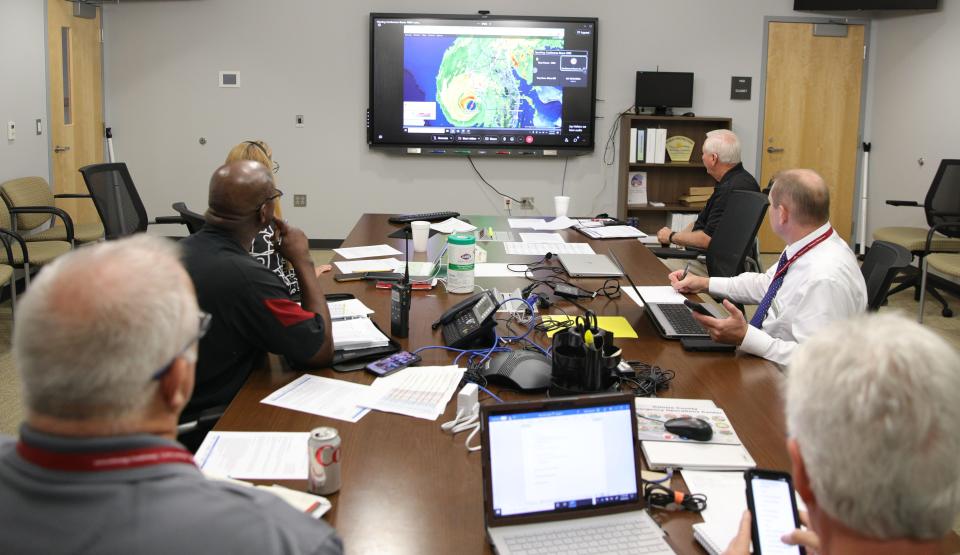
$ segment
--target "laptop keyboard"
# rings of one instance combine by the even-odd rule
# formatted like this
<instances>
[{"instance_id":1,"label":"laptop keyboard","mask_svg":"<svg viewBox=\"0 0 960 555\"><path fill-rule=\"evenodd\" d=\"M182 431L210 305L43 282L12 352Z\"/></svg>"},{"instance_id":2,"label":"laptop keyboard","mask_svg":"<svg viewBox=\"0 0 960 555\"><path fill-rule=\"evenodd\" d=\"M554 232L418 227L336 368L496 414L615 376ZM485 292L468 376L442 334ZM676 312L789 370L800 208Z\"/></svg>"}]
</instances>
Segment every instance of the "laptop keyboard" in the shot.
<instances>
[{"instance_id":1,"label":"laptop keyboard","mask_svg":"<svg viewBox=\"0 0 960 555\"><path fill-rule=\"evenodd\" d=\"M558 554L570 553L583 554L624 554L672 552L663 539L662 533L639 519L614 524L586 526L581 528L571 527L539 534L505 536L505 541L511 555Z\"/></svg>"},{"instance_id":2,"label":"laptop keyboard","mask_svg":"<svg viewBox=\"0 0 960 555\"><path fill-rule=\"evenodd\" d=\"M674 329L675 333L680 334L686 334L707 335L708 333L693 317L691 311L684 304L658 304L658 306Z\"/></svg>"}]
</instances>

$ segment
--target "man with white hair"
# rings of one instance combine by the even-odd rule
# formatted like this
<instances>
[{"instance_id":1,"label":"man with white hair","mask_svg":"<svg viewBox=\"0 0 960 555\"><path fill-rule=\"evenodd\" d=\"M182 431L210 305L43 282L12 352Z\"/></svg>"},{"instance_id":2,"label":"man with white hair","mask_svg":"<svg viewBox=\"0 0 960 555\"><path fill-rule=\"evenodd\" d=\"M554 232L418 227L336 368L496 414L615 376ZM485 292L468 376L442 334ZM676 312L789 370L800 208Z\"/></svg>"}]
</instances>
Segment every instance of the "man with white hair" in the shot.
<instances>
[{"instance_id":1,"label":"man with white hair","mask_svg":"<svg viewBox=\"0 0 960 555\"><path fill-rule=\"evenodd\" d=\"M781 172L776 176L770 194L770 226L785 241L786 246L777 264L772 265L766 273L744 273L730 278L683 276L683 270L673 271L668 278L679 293L696 293L707 291L712 295L726 298L724 305L731 317L719 319L693 313L693 317L704 326L714 341L736 345L743 351L785 366L797 345L833 321L845 319L865 311L867 304L866 285L855 256L848 245L829 224L829 189L821 176L812 170L797 169ZM757 311L748 323L739 309L729 301L758 304Z\"/></svg>"},{"instance_id":2,"label":"man with white hair","mask_svg":"<svg viewBox=\"0 0 960 555\"><path fill-rule=\"evenodd\" d=\"M702 148L702 161L708 174L717 181L714 191L699 214L696 221L680 231L673 231L668 227L664 227L657 232L660 243L664 245L672 244L705 251L709 245L726 208L731 192L737 190L760 192L759 185L752 175L745 170L741 162L741 146L737 135L726 129L717 129L707 133ZM689 262L689 271L701 276L707 276L706 265L696 260L668 258L663 261L671 270L686 268Z\"/></svg>"},{"instance_id":3,"label":"man with white hair","mask_svg":"<svg viewBox=\"0 0 960 555\"><path fill-rule=\"evenodd\" d=\"M798 349L790 365L786 385L787 444L796 490L807 506L809 530L797 530L782 537L786 544L803 544L822 554L939 554L942 540L949 533L960 508L960 405L956 400L960 387L960 355L933 331L899 315L870 315L828 326ZM750 513L744 513L739 533L725 552L730 555L748 555L750 542Z\"/></svg>"},{"instance_id":4,"label":"man with white hair","mask_svg":"<svg viewBox=\"0 0 960 555\"><path fill-rule=\"evenodd\" d=\"M197 343L211 321L199 310L191 282L179 261L176 247L164 239L143 235L82 248L57 260L40 273L19 306L12 350L23 384L27 416L18 440L0 436L0 553L341 553L340 540L328 524L301 513L269 493L205 479L188 451L175 441L178 417L193 392Z\"/></svg>"}]
</instances>

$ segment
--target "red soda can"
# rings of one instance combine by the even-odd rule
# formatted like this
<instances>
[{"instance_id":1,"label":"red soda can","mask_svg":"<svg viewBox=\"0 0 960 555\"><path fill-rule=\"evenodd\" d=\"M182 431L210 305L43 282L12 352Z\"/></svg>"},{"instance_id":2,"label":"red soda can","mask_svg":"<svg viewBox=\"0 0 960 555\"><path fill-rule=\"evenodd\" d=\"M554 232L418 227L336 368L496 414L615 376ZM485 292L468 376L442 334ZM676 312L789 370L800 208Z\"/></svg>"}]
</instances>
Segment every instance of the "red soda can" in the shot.
<instances>
[{"instance_id":1,"label":"red soda can","mask_svg":"<svg viewBox=\"0 0 960 555\"><path fill-rule=\"evenodd\" d=\"M315 494L326 495L337 492L341 488L340 465L340 452L341 440L337 429L330 427L319 427L311 431L308 443L309 466L308 491Z\"/></svg>"}]
</instances>

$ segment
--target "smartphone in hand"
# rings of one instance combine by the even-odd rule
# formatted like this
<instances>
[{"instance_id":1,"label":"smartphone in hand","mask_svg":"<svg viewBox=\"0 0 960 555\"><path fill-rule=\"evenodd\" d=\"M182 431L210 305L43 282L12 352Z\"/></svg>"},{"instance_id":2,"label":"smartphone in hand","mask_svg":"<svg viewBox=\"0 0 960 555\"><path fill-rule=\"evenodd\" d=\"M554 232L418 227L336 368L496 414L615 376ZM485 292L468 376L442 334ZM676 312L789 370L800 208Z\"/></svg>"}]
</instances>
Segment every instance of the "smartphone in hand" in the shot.
<instances>
[{"instance_id":1,"label":"smartphone in hand","mask_svg":"<svg viewBox=\"0 0 960 555\"><path fill-rule=\"evenodd\" d=\"M789 473L760 469L747 469L744 474L746 485L747 504L752 516L751 520L753 549L754 555L805 555L805 549L801 546L791 546L782 542L781 537L800 527L799 516L791 477Z\"/></svg>"},{"instance_id":2,"label":"smartphone in hand","mask_svg":"<svg viewBox=\"0 0 960 555\"><path fill-rule=\"evenodd\" d=\"M692 301L688 299L684 299L684 305L691 309L691 311L696 312L702 315L707 316L714 317L714 315L703 305Z\"/></svg>"}]
</instances>

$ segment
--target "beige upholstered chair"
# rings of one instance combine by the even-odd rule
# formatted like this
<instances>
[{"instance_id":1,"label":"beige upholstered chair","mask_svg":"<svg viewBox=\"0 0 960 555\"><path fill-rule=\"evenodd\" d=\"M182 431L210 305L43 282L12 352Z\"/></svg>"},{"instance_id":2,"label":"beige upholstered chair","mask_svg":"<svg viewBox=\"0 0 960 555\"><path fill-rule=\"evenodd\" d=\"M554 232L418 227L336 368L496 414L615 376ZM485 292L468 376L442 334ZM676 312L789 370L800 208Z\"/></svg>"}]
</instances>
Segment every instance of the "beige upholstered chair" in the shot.
<instances>
[{"instance_id":1,"label":"beige upholstered chair","mask_svg":"<svg viewBox=\"0 0 960 555\"><path fill-rule=\"evenodd\" d=\"M921 324L923 321L924 301L926 296L928 286L927 281L929 272L933 272L956 281L960 281L960 254L936 253L931 253L924 257L922 272L918 320Z\"/></svg>"},{"instance_id":2,"label":"beige upholstered chair","mask_svg":"<svg viewBox=\"0 0 960 555\"><path fill-rule=\"evenodd\" d=\"M31 266L39 267L50 262L59 256L68 252L72 249L71 243L64 241L40 241L26 242L21 235L10 230L12 224L9 211L4 207L0 207L0 231L9 241L10 255L4 250L0 250L0 264L5 264L24 271L26 283L29 285Z\"/></svg>"},{"instance_id":3,"label":"beige upholstered chair","mask_svg":"<svg viewBox=\"0 0 960 555\"><path fill-rule=\"evenodd\" d=\"M35 176L13 179L0 184L0 195L7 206L16 216L12 230L18 232L29 242L54 240L59 241L69 240L69 228L72 224L74 240L79 243L96 242L104 237L104 228L100 222L90 223L66 223L71 218L65 212L55 207L55 200L63 198L90 198L89 194L53 194L44 178Z\"/></svg>"}]
</instances>

